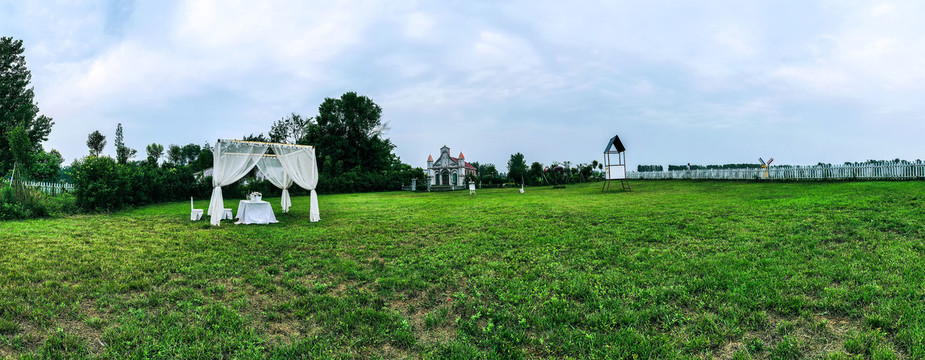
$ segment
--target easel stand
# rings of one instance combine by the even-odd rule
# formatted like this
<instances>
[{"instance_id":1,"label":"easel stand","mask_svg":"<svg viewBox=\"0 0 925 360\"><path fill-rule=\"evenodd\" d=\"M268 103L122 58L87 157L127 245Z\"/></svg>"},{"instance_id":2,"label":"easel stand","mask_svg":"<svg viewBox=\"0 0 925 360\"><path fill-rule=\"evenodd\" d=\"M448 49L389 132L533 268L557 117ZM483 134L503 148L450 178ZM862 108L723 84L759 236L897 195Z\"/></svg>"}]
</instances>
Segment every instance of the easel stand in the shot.
<instances>
[{"instance_id":1,"label":"easel stand","mask_svg":"<svg viewBox=\"0 0 925 360\"><path fill-rule=\"evenodd\" d=\"M618 180L621 182L621 186L624 191L631 191L631 189L628 180L620 179L622 180ZM615 180L605 180L602 189L602 191L609 191L610 189L610 183L613 181L617 181Z\"/></svg>"}]
</instances>

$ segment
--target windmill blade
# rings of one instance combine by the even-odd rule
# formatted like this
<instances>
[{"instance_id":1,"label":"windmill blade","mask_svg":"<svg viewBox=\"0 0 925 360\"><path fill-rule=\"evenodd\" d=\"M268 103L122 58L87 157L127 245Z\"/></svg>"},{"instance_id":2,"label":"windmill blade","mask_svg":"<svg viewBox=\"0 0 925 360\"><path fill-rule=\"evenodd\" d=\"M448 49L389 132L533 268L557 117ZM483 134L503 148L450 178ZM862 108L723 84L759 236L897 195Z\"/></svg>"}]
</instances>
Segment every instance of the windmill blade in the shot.
<instances>
[{"instance_id":1,"label":"windmill blade","mask_svg":"<svg viewBox=\"0 0 925 360\"><path fill-rule=\"evenodd\" d=\"M774 158L772 157L768 160L767 165L770 165L774 160Z\"/></svg>"},{"instance_id":2,"label":"windmill blade","mask_svg":"<svg viewBox=\"0 0 925 360\"><path fill-rule=\"evenodd\" d=\"M766 165L764 160L761 158L759 158L759 162L760 161L762 165Z\"/></svg>"}]
</instances>

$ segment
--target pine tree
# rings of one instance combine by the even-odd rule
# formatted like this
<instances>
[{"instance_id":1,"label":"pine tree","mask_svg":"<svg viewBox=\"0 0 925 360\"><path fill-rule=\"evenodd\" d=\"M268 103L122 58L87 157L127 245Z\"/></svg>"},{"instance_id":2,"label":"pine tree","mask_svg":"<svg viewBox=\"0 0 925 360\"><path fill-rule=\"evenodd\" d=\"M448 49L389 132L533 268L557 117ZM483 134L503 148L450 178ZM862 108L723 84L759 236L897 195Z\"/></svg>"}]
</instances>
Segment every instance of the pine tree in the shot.
<instances>
[{"instance_id":1,"label":"pine tree","mask_svg":"<svg viewBox=\"0 0 925 360\"><path fill-rule=\"evenodd\" d=\"M120 122L117 127L115 138L116 154L118 164L125 164L128 160L132 158L137 154L137 150L128 147L124 145L122 126Z\"/></svg>"}]
</instances>

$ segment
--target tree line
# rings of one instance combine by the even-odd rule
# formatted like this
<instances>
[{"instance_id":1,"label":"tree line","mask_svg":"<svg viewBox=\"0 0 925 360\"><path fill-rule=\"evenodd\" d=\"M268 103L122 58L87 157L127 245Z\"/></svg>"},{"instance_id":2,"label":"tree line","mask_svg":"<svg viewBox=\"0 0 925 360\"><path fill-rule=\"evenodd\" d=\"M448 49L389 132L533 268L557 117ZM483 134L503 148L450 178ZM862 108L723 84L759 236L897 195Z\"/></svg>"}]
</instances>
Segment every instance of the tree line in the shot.
<instances>
[{"instance_id":1,"label":"tree line","mask_svg":"<svg viewBox=\"0 0 925 360\"><path fill-rule=\"evenodd\" d=\"M294 113L272 123L266 136L262 133L245 135L241 139L249 141L289 143L315 146L319 171L319 183L316 189L322 193L366 192L398 189L412 178L424 178L423 169L404 164L392 152L394 145L384 136L387 126L381 122L381 108L367 97L349 91L339 98L326 98L319 108L319 114L314 117L307 117ZM205 170L212 167L214 161L212 145L170 145L165 152L162 145L155 143L146 146L147 159L137 161L130 161L138 152L124 145L122 127L120 123L116 130L116 159L101 156L107 138L97 130L87 136L89 155L72 165L75 176L76 198L79 208L89 211L109 210L157 202L181 200L190 196L207 197L212 189L211 176L205 175ZM266 180L258 179L255 168L243 180L222 189L226 197L242 197L253 190L269 195L281 192ZM302 188L294 187L289 190L295 196L307 194ZM166 155L163 165L158 161Z\"/></svg>"},{"instance_id":2,"label":"tree line","mask_svg":"<svg viewBox=\"0 0 925 360\"><path fill-rule=\"evenodd\" d=\"M570 161L554 161L547 166L539 162L533 162L528 166L524 155L519 152L511 155L507 163L507 173L499 173L494 164L481 164L477 162L468 163L476 168L476 175L466 175L465 181L490 186L516 185L537 186L549 185L556 186L568 184L603 180L603 165L596 160L589 163L581 163L573 165Z\"/></svg>"}]
</instances>

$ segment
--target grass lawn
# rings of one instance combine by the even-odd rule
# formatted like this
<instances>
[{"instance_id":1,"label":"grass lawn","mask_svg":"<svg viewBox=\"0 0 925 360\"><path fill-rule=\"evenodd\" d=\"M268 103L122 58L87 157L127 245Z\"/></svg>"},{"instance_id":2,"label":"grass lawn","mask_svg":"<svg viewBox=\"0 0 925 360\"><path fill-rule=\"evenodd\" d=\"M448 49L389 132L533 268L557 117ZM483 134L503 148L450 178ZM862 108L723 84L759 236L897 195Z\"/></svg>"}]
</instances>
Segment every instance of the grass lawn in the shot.
<instances>
[{"instance_id":1,"label":"grass lawn","mask_svg":"<svg viewBox=\"0 0 925 360\"><path fill-rule=\"evenodd\" d=\"M189 222L189 203L162 204L111 214L0 223L0 357L99 358L577 358L892 359L925 357L925 182L763 183L741 182L634 181L632 192L600 192L601 183L552 188L505 189L436 193L382 193L320 196L321 223L308 222L309 197L294 198L291 214L280 214L276 198L272 199L280 224L209 227L207 221ZM237 199L228 199L225 207L237 208ZM196 208L207 208L207 200L199 200Z\"/></svg>"}]
</instances>

